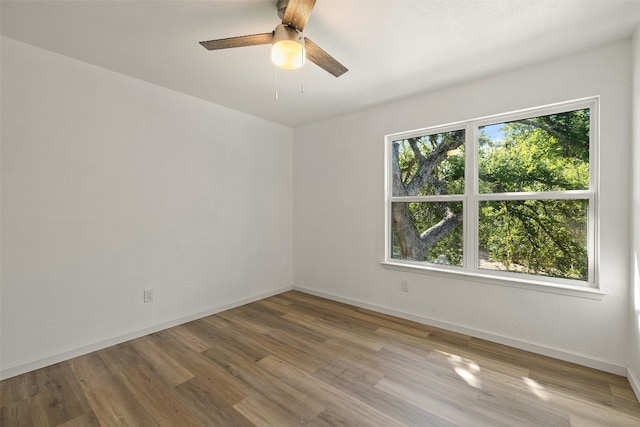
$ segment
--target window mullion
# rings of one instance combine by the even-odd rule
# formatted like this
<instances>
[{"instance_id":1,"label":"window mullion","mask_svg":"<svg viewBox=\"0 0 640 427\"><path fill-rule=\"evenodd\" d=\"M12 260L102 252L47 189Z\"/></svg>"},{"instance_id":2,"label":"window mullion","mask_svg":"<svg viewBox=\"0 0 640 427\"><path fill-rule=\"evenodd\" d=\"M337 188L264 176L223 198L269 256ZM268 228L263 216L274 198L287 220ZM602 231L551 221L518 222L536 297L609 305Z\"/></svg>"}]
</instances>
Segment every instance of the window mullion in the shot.
<instances>
[{"instance_id":1,"label":"window mullion","mask_svg":"<svg viewBox=\"0 0 640 427\"><path fill-rule=\"evenodd\" d=\"M478 199L482 201L487 201L494 200L498 201L505 200L549 200L553 199L558 200L567 200L586 199L591 196L592 192L588 190L568 190L566 191L540 192L501 193L491 193L477 194Z\"/></svg>"},{"instance_id":2,"label":"window mullion","mask_svg":"<svg viewBox=\"0 0 640 427\"><path fill-rule=\"evenodd\" d=\"M461 194L457 195L440 195L418 196L391 196L389 200L391 203L398 202L433 202L444 201L449 202L460 201L464 201L465 196Z\"/></svg>"},{"instance_id":3,"label":"window mullion","mask_svg":"<svg viewBox=\"0 0 640 427\"><path fill-rule=\"evenodd\" d=\"M465 137L465 201L463 206L465 214L465 219L463 224L464 240L464 268L468 270L476 270L478 261L477 256L478 223L477 202L478 176L477 167L478 169L477 146L478 130L474 123L469 123L466 128Z\"/></svg>"}]
</instances>

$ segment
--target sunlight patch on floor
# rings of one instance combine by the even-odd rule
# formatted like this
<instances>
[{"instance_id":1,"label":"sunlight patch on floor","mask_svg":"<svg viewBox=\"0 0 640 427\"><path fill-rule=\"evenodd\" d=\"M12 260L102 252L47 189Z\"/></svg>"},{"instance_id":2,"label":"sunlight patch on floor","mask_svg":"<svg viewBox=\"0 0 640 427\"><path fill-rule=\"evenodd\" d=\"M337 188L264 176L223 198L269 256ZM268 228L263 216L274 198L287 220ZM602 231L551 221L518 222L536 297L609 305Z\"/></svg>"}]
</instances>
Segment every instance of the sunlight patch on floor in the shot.
<instances>
[{"instance_id":1,"label":"sunlight patch on floor","mask_svg":"<svg viewBox=\"0 0 640 427\"><path fill-rule=\"evenodd\" d=\"M457 375L472 387L482 389L482 383L476 374L476 373L480 372L480 368L478 364L472 360L466 359L456 355L451 354L447 354L449 362L452 366Z\"/></svg>"},{"instance_id":2,"label":"sunlight patch on floor","mask_svg":"<svg viewBox=\"0 0 640 427\"><path fill-rule=\"evenodd\" d=\"M524 384L528 387L531 392L539 398L544 401L549 401L551 397L549 393L545 391L544 387L534 380L530 378L523 377Z\"/></svg>"}]
</instances>

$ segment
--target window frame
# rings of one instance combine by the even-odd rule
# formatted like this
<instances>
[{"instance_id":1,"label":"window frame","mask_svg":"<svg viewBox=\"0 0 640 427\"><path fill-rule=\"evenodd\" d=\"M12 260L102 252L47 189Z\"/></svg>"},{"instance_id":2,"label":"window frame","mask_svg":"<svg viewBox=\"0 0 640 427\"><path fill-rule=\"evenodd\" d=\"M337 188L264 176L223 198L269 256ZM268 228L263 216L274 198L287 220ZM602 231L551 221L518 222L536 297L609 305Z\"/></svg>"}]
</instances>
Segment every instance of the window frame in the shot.
<instances>
[{"instance_id":1,"label":"window frame","mask_svg":"<svg viewBox=\"0 0 640 427\"><path fill-rule=\"evenodd\" d=\"M593 298L598 298L605 293L599 290L598 270L599 248L598 196L599 188L599 97L596 96L530 108L441 125L386 135L384 140L385 180L385 256L383 267L408 271L462 275L496 284L537 289L541 287L556 293L566 293ZM480 127L521 119L537 117L588 108L590 112L589 157L589 188L585 190L572 190L548 192L479 193L479 176L478 133ZM478 208L483 201L560 200L588 199L587 226L588 279L584 281L515 272L483 269L478 268L479 217ZM435 134L456 130L465 130L465 194L421 196L393 196L392 147L394 141L415 137ZM392 226L391 215L393 202L430 202L434 201L461 201L463 205L463 266L452 266L420 261L406 260L392 257Z\"/></svg>"}]
</instances>

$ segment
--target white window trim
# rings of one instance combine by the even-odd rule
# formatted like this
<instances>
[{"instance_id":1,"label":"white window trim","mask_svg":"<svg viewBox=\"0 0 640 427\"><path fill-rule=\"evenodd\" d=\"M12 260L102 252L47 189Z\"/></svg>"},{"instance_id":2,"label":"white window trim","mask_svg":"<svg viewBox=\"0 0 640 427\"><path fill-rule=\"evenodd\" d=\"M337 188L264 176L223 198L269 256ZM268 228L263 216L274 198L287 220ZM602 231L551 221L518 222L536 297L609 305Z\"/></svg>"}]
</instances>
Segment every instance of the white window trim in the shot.
<instances>
[{"instance_id":1,"label":"white window trim","mask_svg":"<svg viewBox=\"0 0 640 427\"><path fill-rule=\"evenodd\" d=\"M397 270L458 277L463 276L468 280L503 286L514 287L553 293L595 299L600 299L607 293L599 289L598 267L599 251L598 197L599 187L599 97L595 96L581 99L442 125L387 135L385 137L385 257L382 267ZM541 116L584 108L590 108L590 142L589 189L559 192L535 193L502 193L480 194L478 190L478 180L477 129L482 126L525 118ZM588 282L502 271L478 269L477 233L478 233L476 209L468 209L469 206L476 206L481 201L490 200L572 199L584 198L589 200L588 223ZM398 197L392 194L392 176L391 153L393 141L430 134L440 133L460 129L465 129L465 194L433 196ZM393 202L441 201L462 201L465 215L463 223L464 247L463 266L451 266L392 258L391 237L391 207Z\"/></svg>"}]
</instances>

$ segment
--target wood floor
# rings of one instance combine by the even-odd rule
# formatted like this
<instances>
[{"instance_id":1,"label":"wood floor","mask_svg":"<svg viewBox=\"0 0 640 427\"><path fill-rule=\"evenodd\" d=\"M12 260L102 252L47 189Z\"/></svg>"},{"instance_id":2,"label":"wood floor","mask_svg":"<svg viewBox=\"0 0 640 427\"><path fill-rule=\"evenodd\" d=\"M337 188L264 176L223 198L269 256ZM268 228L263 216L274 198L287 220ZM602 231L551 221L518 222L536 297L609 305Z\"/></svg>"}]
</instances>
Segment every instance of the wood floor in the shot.
<instances>
[{"instance_id":1,"label":"wood floor","mask_svg":"<svg viewBox=\"0 0 640 427\"><path fill-rule=\"evenodd\" d=\"M0 382L0 426L302 426L640 426L640 405L625 378L350 306L292 291Z\"/></svg>"}]
</instances>

